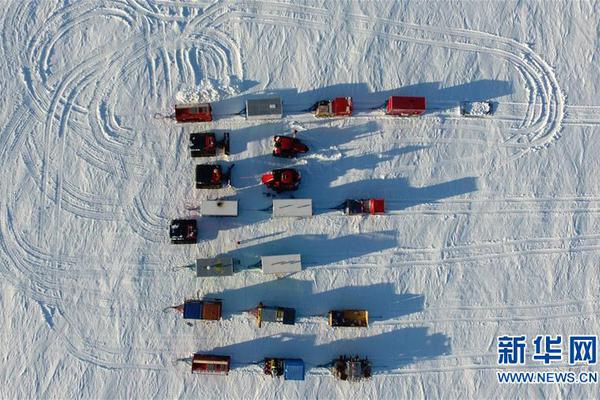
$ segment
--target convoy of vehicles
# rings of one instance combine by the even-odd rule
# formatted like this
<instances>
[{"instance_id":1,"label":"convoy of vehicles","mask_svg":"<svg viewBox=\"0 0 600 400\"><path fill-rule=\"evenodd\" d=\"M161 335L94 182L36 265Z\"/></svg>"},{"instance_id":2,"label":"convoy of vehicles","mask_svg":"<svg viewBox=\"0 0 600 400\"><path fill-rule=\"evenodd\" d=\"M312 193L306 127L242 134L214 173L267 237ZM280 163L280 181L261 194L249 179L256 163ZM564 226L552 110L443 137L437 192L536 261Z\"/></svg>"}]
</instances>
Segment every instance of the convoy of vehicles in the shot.
<instances>
[{"instance_id":1,"label":"convoy of vehicles","mask_svg":"<svg viewBox=\"0 0 600 400\"><path fill-rule=\"evenodd\" d=\"M365 357L342 355L327 364L333 376L340 380L354 382L370 378L372 374L372 363ZM181 313L185 320L220 321L222 314L222 301L217 299L190 299L177 306L167 307ZM214 157L222 154L229 155L229 132L224 132L221 141L214 132L198 132L190 134L190 152L192 157ZM193 270L197 277L225 277L234 275L240 260L226 255L216 257L197 259L193 264L182 267ZM300 358L264 358L262 365L264 374L274 377L281 377L285 380L305 380L306 365ZM226 169L218 164L195 165L195 188L200 189L218 189L230 183L233 164ZM300 254L274 256L262 256L260 262L247 268L261 268L264 273L281 277L293 274L302 270ZM278 194L298 190L301 180L301 173L293 168L278 168L261 175L261 183ZM247 100L245 109L241 112L248 120L279 119L283 117L283 102L277 97ZM410 117L425 114L427 101L424 97L390 96L384 106L384 114L390 116ZM195 353L190 360L192 373L227 375L231 367L231 356ZM293 308L261 304L247 311L256 318L259 327L265 322L295 325L297 311ZM352 117L354 106L352 97L337 97L330 100L320 100L310 109L317 118ZM362 309L330 310L326 318L330 327L369 328L369 312ZM182 123L195 122L209 122L213 120L212 108L210 103L176 105L174 114L166 117ZM286 217L312 217L312 199L279 199L273 201L273 216ZM308 146L298 139L295 129L291 135L277 135L273 137L273 157L294 158L309 151ZM385 204L382 198L348 199L334 209L342 210L347 215L372 215L385 213ZM175 244L189 244L197 242L198 235L196 219L174 219L170 226L170 241ZM203 216L238 216L237 200L204 200L201 207ZM484 116L494 113L494 104L488 100L460 103L460 114L467 116Z\"/></svg>"}]
</instances>

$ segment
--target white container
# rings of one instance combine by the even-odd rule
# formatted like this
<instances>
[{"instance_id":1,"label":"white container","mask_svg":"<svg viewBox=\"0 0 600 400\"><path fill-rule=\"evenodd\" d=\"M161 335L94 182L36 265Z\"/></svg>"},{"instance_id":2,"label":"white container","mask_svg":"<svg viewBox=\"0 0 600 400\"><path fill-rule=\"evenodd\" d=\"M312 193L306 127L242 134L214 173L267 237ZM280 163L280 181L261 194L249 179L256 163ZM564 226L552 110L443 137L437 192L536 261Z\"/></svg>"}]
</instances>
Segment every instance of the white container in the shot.
<instances>
[{"instance_id":1,"label":"white container","mask_svg":"<svg viewBox=\"0 0 600 400\"><path fill-rule=\"evenodd\" d=\"M281 98L277 97L272 98L252 99L246 101L246 118L251 120L252 119L260 120L269 119L280 119L283 117L282 104Z\"/></svg>"},{"instance_id":2,"label":"white container","mask_svg":"<svg viewBox=\"0 0 600 400\"><path fill-rule=\"evenodd\" d=\"M203 216L238 216L238 201L211 200L202 201L200 211Z\"/></svg>"},{"instance_id":3,"label":"white container","mask_svg":"<svg viewBox=\"0 0 600 400\"><path fill-rule=\"evenodd\" d=\"M302 270L301 262L301 258L300 254L292 254L290 255L266 256L261 257L261 264L263 273L270 274L274 274L283 275L298 272Z\"/></svg>"},{"instance_id":4,"label":"white container","mask_svg":"<svg viewBox=\"0 0 600 400\"><path fill-rule=\"evenodd\" d=\"M308 217L312 216L312 199L282 199L280 200L273 200L273 217Z\"/></svg>"}]
</instances>

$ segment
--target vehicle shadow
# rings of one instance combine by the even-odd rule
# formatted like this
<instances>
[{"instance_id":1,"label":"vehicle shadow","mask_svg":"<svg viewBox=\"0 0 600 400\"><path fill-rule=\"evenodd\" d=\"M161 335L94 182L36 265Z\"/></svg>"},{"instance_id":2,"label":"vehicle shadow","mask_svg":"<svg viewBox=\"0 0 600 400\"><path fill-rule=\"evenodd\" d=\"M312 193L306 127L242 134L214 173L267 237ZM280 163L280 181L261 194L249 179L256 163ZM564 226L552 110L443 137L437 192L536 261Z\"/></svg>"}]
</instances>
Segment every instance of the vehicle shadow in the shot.
<instances>
[{"instance_id":1,"label":"vehicle shadow","mask_svg":"<svg viewBox=\"0 0 600 400\"><path fill-rule=\"evenodd\" d=\"M260 361L265 357L302 358L308 368L326 364L341 355L358 355L367 357L372 361L374 371L392 371L420 361L428 360L451 353L450 337L441 333L430 334L427 327L410 327L390 331L370 336L357 335L351 338L336 340L328 343L316 344L316 335L301 335L289 333L284 333L271 335L244 342L214 348L210 353L231 356L234 365L240 365Z\"/></svg>"},{"instance_id":2,"label":"vehicle shadow","mask_svg":"<svg viewBox=\"0 0 600 400\"><path fill-rule=\"evenodd\" d=\"M315 292L314 282L290 278L284 278L235 289L227 289L202 294L206 298L217 298L223 300L223 317L225 318L256 306L260 302L269 305L274 305L295 308L299 317L308 316L326 315L330 310L351 309L363 309L368 310L371 322L396 318L424 310L425 296L416 294L406 293L399 294L395 292L395 286L390 283L379 283L370 285L350 286L340 287L323 292Z\"/></svg>"}]
</instances>

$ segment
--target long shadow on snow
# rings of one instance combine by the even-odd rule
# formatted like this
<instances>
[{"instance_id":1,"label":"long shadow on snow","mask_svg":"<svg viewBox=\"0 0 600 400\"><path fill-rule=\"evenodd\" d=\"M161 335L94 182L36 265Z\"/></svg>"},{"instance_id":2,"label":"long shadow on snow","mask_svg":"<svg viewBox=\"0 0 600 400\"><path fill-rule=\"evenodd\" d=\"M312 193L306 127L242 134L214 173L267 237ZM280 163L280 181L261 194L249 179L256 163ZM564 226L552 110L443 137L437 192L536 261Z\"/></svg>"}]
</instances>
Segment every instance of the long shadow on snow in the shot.
<instances>
[{"instance_id":1,"label":"long shadow on snow","mask_svg":"<svg viewBox=\"0 0 600 400\"><path fill-rule=\"evenodd\" d=\"M296 308L298 316L326 315L330 310L341 309L368 309L372 321L391 319L422 311L424 307L424 296L410 293L397 294L392 283L381 283L370 285L341 287L323 292L316 292L312 281L285 278L285 279L274 280L236 289L226 289L216 292L204 293L205 298L218 298L223 300L223 313L226 317L254 307L259 303Z\"/></svg>"},{"instance_id":2,"label":"long shadow on snow","mask_svg":"<svg viewBox=\"0 0 600 400\"><path fill-rule=\"evenodd\" d=\"M322 195L313 196L313 202L316 212L327 212L329 207L334 207L341 204L344 199L355 198L366 198L381 197L385 199L386 211L401 210L421 204L431 203L477 190L477 177L467 177L425 187L411 187L407 178L381 179L371 179L354 182L324 189L320 187L319 183L309 183L301 190L306 190L312 193L327 193L326 197Z\"/></svg>"},{"instance_id":3,"label":"long shadow on snow","mask_svg":"<svg viewBox=\"0 0 600 400\"><path fill-rule=\"evenodd\" d=\"M287 358L302 358L309 368L327 363L340 355L346 354L366 356L371 360L376 371L385 371L398 369L415 362L432 359L444 355L450 354L451 350L450 337L441 333L429 334L427 327L411 327L391 331L371 336L342 339L322 344L316 344L317 335L302 335L286 333L277 334L231 345L214 348L211 353L231 356L234 363L250 363L262 360L265 356Z\"/></svg>"},{"instance_id":4,"label":"long shadow on snow","mask_svg":"<svg viewBox=\"0 0 600 400\"><path fill-rule=\"evenodd\" d=\"M300 92L295 88L272 89L259 93L249 93L216 102L212 104L215 115L234 114L244 110L246 99L260 98L275 96L282 98L284 115L303 112L319 100L343 96L353 96L356 111L363 111L376 107L383 106L387 98L394 95L405 96L422 96L427 98L429 108L440 110L456 107L460 102L465 100L478 101L492 99L511 94L514 90L511 83L507 81L492 79L483 79L448 87L442 87L442 81L425 82L388 90L371 92L368 83L341 83L311 90Z\"/></svg>"},{"instance_id":5,"label":"long shadow on snow","mask_svg":"<svg viewBox=\"0 0 600 400\"><path fill-rule=\"evenodd\" d=\"M237 249L227 254L238 259L245 265L254 263L262 256L300 253L302 257L302 263L304 267L335 263L348 259L386 250L397 246L396 231L391 230L372 233L362 233L330 238L325 234L293 235Z\"/></svg>"}]
</instances>

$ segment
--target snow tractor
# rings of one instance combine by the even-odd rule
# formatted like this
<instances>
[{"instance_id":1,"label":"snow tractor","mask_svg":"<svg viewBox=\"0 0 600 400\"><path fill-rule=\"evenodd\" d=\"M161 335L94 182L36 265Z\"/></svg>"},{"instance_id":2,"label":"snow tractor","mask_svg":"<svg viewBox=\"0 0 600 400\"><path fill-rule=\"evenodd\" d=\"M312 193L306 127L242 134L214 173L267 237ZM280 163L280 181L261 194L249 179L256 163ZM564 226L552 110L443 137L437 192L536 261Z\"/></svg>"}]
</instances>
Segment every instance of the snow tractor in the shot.
<instances>
[{"instance_id":1,"label":"snow tractor","mask_svg":"<svg viewBox=\"0 0 600 400\"><path fill-rule=\"evenodd\" d=\"M415 116L420 115L424 113L426 108L426 101L425 97L392 96L388 98L386 105L386 115L403 116Z\"/></svg>"},{"instance_id":2,"label":"snow tractor","mask_svg":"<svg viewBox=\"0 0 600 400\"><path fill-rule=\"evenodd\" d=\"M347 199L342 206L346 215L371 214L379 214L384 213L384 199L360 199L356 200L352 199Z\"/></svg>"},{"instance_id":3,"label":"snow tractor","mask_svg":"<svg viewBox=\"0 0 600 400\"><path fill-rule=\"evenodd\" d=\"M263 174L261 180L264 185L278 193L289 191L294 191L298 189L301 179L301 175L297 170L290 168L286 168L282 169L276 169L268 173Z\"/></svg>"},{"instance_id":4,"label":"snow tractor","mask_svg":"<svg viewBox=\"0 0 600 400\"><path fill-rule=\"evenodd\" d=\"M333 310L328 313L329 325L332 327L368 327L368 310Z\"/></svg>"},{"instance_id":5,"label":"snow tractor","mask_svg":"<svg viewBox=\"0 0 600 400\"><path fill-rule=\"evenodd\" d=\"M494 104L490 101L465 101L461 103L460 108L461 115L466 116L473 116L478 117L489 115L493 113L494 109Z\"/></svg>"},{"instance_id":6,"label":"snow tractor","mask_svg":"<svg viewBox=\"0 0 600 400\"><path fill-rule=\"evenodd\" d=\"M197 224L195 219L177 219L171 221L170 230L170 239L172 244L193 244L197 242Z\"/></svg>"},{"instance_id":7,"label":"snow tractor","mask_svg":"<svg viewBox=\"0 0 600 400\"><path fill-rule=\"evenodd\" d=\"M222 303L220 300L214 299L194 300L185 300L184 303L176 306L169 307L166 309L173 309L183 314L183 319L204 320L221 320Z\"/></svg>"},{"instance_id":8,"label":"snow tractor","mask_svg":"<svg viewBox=\"0 0 600 400\"><path fill-rule=\"evenodd\" d=\"M296 157L298 153L305 153L309 150L307 146L294 136L277 135L279 136L274 136L273 141L274 141L273 156L277 157L292 158Z\"/></svg>"},{"instance_id":9,"label":"snow tractor","mask_svg":"<svg viewBox=\"0 0 600 400\"><path fill-rule=\"evenodd\" d=\"M305 368L303 360L298 359L265 358L263 369L264 373L273 377L279 377L283 375L284 380L304 380Z\"/></svg>"},{"instance_id":10,"label":"snow tractor","mask_svg":"<svg viewBox=\"0 0 600 400\"><path fill-rule=\"evenodd\" d=\"M359 356L349 357L344 355L332 361L332 372L335 377L341 380L355 382L365 379L370 378L372 374L370 361L366 357L361 360Z\"/></svg>"},{"instance_id":11,"label":"snow tractor","mask_svg":"<svg viewBox=\"0 0 600 400\"><path fill-rule=\"evenodd\" d=\"M222 187L224 182L230 183L231 171L235 164L228 167L227 171L223 173L220 165L204 164L206 165L196 165L195 176L195 181L196 189L217 189Z\"/></svg>"},{"instance_id":12,"label":"snow tractor","mask_svg":"<svg viewBox=\"0 0 600 400\"><path fill-rule=\"evenodd\" d=\"M195 103L193 104L181 104L175 106L175 118L177 122L207 122L212 121L212 111L210 103Z\"/></svg>"},{"instance_id":13,"label":"snow tractor","mask_svg":"<svg viewBox=\"0 0 600 400\"><path fill-rule=\"evenodd\" d=\"M291 308L280 307L274 306L264 306L261 301L258 306L248 311L249 313L253 315L257 318L258 326L261 327L263 322L274 322L281 323L285 325L295 325L295 309Z\"/></svg>"},{"instance_id":14,"label":"snow tractor","mask_svg":"<svg viewBox=\"0 0 600 400\"><path fill-rule=\"evenodd\" d=\"M199 133L190 133L190 145L191 157L207 157L216 156L218 152L229 156L229 133L225 131L223 140L217 142L215 133L211 132L203 132Z\"/></svg>"},{"instance_id":15,"label":"snow tractor","mask_svg":"<svg viewBox=\"0 0 600 400\"><path fill-rule=\"evenodd\" d=\"M227 375L230 369L230 356L209 355L197 353L193 355L192 360L191 369L193 374L206 374L223 375Z\"/></svg>"},{"instance_id":16,"label":"snow tractor","mask_svg":"<svg viewBox=\"0 0 600 400\"><path fill-rule=\"evenodd\" d=\"M332 100L322 100L317 102L313 107L315 111L315 116L320 118L324 118L342 116L351 116L353 108L352 97L338 97Z\"/></svg>"}]
</instances>

